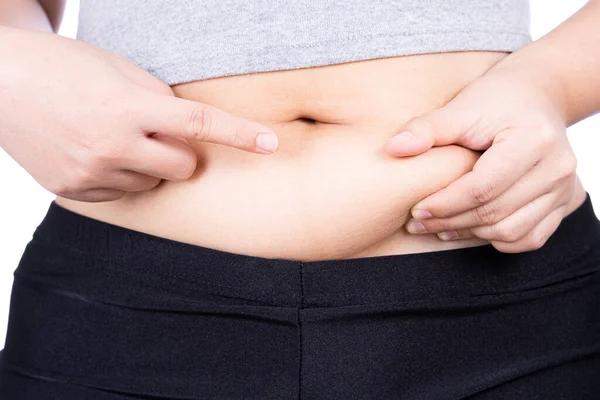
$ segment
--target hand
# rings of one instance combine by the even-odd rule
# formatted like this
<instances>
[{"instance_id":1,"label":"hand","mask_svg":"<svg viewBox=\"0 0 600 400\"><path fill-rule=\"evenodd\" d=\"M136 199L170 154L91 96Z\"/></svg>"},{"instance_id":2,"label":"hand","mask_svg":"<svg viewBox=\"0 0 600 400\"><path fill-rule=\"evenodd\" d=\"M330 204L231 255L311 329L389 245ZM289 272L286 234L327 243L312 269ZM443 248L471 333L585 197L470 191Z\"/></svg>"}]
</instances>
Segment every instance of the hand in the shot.
<instances>
[{"instance_id":1,"label":"hand","mask_svg":"<svg viewBox=\"0 0 600 400\"><path fill-rule=\"evenodd\" d=\"M386 145L386 152L399 157L419 154L434 146L442 146L454 143L470 149L484 151L471 171L437 192L423 199L411 209L412 218L407 221L406 228L410 233L437 233L442 240L476 237L488 240L497 250L508 253L534 250L540 248L556 229L566 214L568 205L575 192L577 161L568 141L564 121L541 91L524 79L507 71L489 72L470 84L444 106L409 120L401 130L411 132L412 136L401 135L400 139L392 138Z\"/></svg>"},{"instance_id":2,"label":"hand","mask_svg":"<svg viewBox=\"0 0 600 400\"><path fill-rule=\"evenodd\" d=\"M121 56L77 40L70 39L49 33L16 29L2 26L0 30L0 75L0 146L46 189L60 196L76 200L92 202L118 199L130 191L141 191L153 188L163 179L178 181L188 179L196 169L197 156L186 140L197 140L226 145L266 155L277 148L277 138L274 132L261 124L237 117L205 104L175 97L169 86ZM256 139L259 132L268 133L257 137L270 139L271 151L263 151L257 146Z\"/></svg>"}]
</instances>

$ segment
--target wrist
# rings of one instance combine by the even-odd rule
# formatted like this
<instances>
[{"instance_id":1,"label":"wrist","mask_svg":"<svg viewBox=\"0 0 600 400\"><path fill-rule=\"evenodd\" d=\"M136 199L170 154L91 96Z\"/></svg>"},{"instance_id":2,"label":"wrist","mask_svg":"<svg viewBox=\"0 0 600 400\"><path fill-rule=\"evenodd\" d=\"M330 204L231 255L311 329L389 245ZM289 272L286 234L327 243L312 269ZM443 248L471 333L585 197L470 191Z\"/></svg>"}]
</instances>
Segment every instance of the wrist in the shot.
<instances>
[{"instance_id":1,"label":"wrist","mask_svg":"<svg viewBox=\"0 0 600 400\"><path fill-rule=\"evenodd\" d=\"M569 97L567 81L565 74L560 68L560 63L556 61L562 59L553 47L545 48L545 44L535 42L518 51L513 53L506 57L487 71L485 75L502 77L519 83L520 87L527 88L528 93L534 91L539 101L557 113L567 127L576 121L568 102Z\"/></svg>"}]
</instances>

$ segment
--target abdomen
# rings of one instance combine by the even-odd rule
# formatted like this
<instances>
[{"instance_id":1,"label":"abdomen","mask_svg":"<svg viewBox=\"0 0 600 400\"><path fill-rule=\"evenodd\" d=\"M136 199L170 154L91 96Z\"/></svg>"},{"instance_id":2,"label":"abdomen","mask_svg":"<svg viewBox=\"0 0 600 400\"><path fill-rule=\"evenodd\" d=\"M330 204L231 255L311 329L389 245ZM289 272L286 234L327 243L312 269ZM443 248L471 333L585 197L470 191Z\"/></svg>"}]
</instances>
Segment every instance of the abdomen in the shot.
<instances>
[{"instance_id":1,"label":"abdomen","mask_svg":"<svg viewBox=\"0 0 600 400\"><path fill-rule=\"evenodd\" d=\"M466 85L499 59L500 55L493 53L459 53L392 58L306 69L221 78L175 86L176 95L216 106L234 114L249 118L273 128L279 134L279 148L274 154L262 155L210 143L191 143L199 157L197 172L186 182L164 182L153 190L129 194L118 201L102 203L81 203L59 198L59 204L76 212L115 224L180 241L227 251L265 257L311 260L355 257L359 254L376 255L418 251L421 240L423 251L448 248L449 244L407 234L402 227L409 216L409 209L421 199L442 188L471 170L480 153L454 145L434 148L418 156L398 158L384 152L385 142L399 130L408 119L444 104Z\"/></svg>"}]
</instances>

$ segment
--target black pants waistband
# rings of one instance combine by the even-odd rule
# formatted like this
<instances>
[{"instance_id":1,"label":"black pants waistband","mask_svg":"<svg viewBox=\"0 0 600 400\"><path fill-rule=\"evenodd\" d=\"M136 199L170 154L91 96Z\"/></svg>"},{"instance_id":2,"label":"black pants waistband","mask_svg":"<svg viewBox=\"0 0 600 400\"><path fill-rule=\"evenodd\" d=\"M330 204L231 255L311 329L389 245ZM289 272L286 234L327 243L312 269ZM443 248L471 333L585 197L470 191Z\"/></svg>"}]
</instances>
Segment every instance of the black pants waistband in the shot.
<instances>
[{"instance_id":1,"label":"black pants waistband","mask_svg":"<svg viewBox=\"0 0 600 400\"><path fill-rule=\"evenodd\" d=\"M122 227L84 216L61 207L53 201L44 218L35 231L32 245L39 242L65 249L83 259L78 268L85 270L96 268L98 274L105 268L125 274L169 281L175 286L202 288L218 295L237 297L272 305L296 307L327 307L377 303L415 301L499 293L537 287L584 272L586 268L598 268L599 263L587 263L586 259L600 260L600 222L595 214L588 192L585 202L565 218L543 247L537 250L521 253L501 253L491 245L430 252L332 260L308 261L258 257L194 245L160 237Z\"/></svg>"}]
</instances>

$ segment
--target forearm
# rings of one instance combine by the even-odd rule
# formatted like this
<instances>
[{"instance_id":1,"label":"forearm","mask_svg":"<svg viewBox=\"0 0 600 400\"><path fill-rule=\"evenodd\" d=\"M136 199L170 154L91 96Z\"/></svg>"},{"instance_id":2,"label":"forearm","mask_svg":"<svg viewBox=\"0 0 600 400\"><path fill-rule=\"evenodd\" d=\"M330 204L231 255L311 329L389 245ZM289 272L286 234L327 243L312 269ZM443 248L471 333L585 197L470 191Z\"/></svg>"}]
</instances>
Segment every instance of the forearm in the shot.
<instances>
[{"instance_id":1,"label":"forearm","mask_svg":"<svg viewBox=\"0 0 600 400\"><path fill-rule=\"evenodd\" d=\"M600 0L590 0L583 8L555 29L540 39L511 54L493 67L488 73L507 73L523 78L527 83L536 85L545 95L562 116L565 124L569 126L600 111L600 28Z\"/></svg>"},{"instance_id":2,"label":"forearm","mask_svg":"<svg viewBox=\"0 0 600 400\"><path fill-rule=\"evenodd\" d=\"M2 25L16 28L52 32L57 32L61 21L65 3L64 0L10 0L0 1L0 27Z\"/></svg>"}]
</instances>

